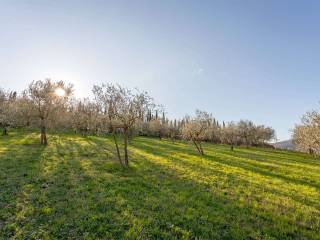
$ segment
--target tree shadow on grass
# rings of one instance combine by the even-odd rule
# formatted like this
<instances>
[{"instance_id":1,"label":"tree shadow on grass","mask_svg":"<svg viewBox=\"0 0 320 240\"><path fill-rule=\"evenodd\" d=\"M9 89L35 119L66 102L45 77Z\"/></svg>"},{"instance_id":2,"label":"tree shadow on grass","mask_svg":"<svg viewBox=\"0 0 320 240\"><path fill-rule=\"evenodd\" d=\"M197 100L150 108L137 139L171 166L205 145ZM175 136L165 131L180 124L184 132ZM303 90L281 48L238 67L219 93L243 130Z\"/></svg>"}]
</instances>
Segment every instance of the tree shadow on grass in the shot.
<instances>
[{"instance_id":1,"label":"tree shadow on grass","mask_svg":"<svg viewBox=\"0 0 320 240\"><path fill-rule=\"evenodd\" d=\"M241 238L246 234L250 234L249 230L245 231L238 226L238 222L232 222L233 213L243 211L235 206L224 195L213 197L208 189L194 182L181 177L174 171L168 171L168 169L148 161L141 162L142 155L131 155L134 159L139 158L135 165L128 170L119 171L114 175L114 170L102 172L104 162L86 162L79 160L68 160L56 168L57 172L52 175L59 175L59 168L64 169L60 172L68 172L68 179L63 180L64 183L69 182L72 186L69 190L72 194L65 192L62 196L68 195L74 207L71 212L64 212L64 217L68 219L68 224L64 224L61 236L61 225L54 230L50 229L52 236L57 237L69 237L73 233L75 238L85 235L95 238L102 237L109 237L119 239L135 239L139 238L152 239L193 238L198 236L207 239L237 236ZM49 199L54 199L57 193L52 188ZM215 210L218 212L207 214L210 210ZM59 209L68 208L60 205Z\"/></svg>"},{"instance_id":2,"label":"tree shadow on grass","mask_svg":"<svg viewBox=\"0 0 320 240\"><path fill-rule=\"evenodd\" d=\"M274 162L280 165L289 166L294 166L294 164L302 164L304 167L309 166L308 170L320 166L320 161L307 154L303 153L281 150L277 150L265 148L261 148L253 147L248 148L240 146L239 147L235 147L235 151L230 151L228 146L218 144L204 143L205 152L209 151L210 152L217 151L225 153L235 156L242 157L254 160L263 161L267 158L268 162ZM191 144L184 142L179 142L173 143L167 140L158 141L154 140L148 141L149 142L153 141L156 145L160 145L164 147L173 151L185 151L186 149L191 147ZM145 142L144 138L137 138L135 142Z\"/></svg>"},{"instance_id":3,"label":"tree shadow on grass","mask_svg":"<svg viewBox=\"0 0 320 240\"><path fill-rule=\"evenodd\" d=\"M262 209L257 209L253 208L249 204L245 206L240 205L238 199L236 199L226 191L219 191L222 189L216 189L215 186L209 183L198 182L194 179L190 179L187 175L177 173L176 169L172 168L162 167L166 165L164 165L160 168L162 168L164 172L169 173L168 175L171 175L180 178L173 182L184 184L186 183L191 185L189 190L190 194L193 199L190 203L185 201L184 206L188 206L195 201L202 201L201 197L199 197L201 195L205 192L209 192L209 201L213 201L215 203L220 203L223 205L219 207L222 211L221 210L220 214L225 214L226 218L230 217L227 222L231 223L239 224L238 220L239 221L246 222L250 219L257 222L255 223L251 222L248 226L253 227L254 230L256 227L261 229L266 227L268 225L270 227L269 232L275 232L275 237L278 233L278 238L282 234L280 230L277 232L274 230L277 229L279 223L283 224L288 223L289 225L293 223L289 218L276 215L272 216L273 212L268 210L268 211L259 212ZM248 186L248 182L242 180L238 182L239 185ZM177 159L173 157L169 159L176 163ZM197 196L200 198L194 201L194 196ZM244 236L248 236L245 230L243 230ZM159 170L159 166L157 163L155 169ZM202 173L204 169L198 169L198 171ZM259 226L259 224L266 224L266 226ZM199 187L201 189L200 194L198 191ZM202 212L201 208L196 210ZM142 152L146 149L143 147ZM169 156L164 156L165 159ZM180 189L181 187L176 188ZM213 175L215 174L213 171ZM253 230L251 229L249 232ZM234 218L235 216L236 220Z\"/></svg>"},{"instance_id":4,"label":"tree shadow on grass","mask_svg":"<svg viewBox=\"0 0 320 240\"><path fill-rule=\"evenodd\" d=\"M8 137L0 139L0 143L1 147L5 146L6 150L0 153L0 224L0 238L7 239L12 237L24 223L24 215L33 210L25 207L25 205L29 200L29 195L32 191L34 186L39 180L39 174L40 164L45 147L40 145L38 141L37 135L27 132L24 134L14 132L10 132Z\"/></svg>"},{"instance_id":5,"label":"tree shadow on grass","mask_svg":"<svg viewBox=\"0 0 320 240\"><path fill-rule=\"evenodd\" d=\"M267 158L268 161L271 161L276 163L280 165L295 167L295 166L299 167L303 166L303 167L311 169L315 168L315 166L318 170L320 166L320 161L307 154L294 152L295 153L287 152L282 152L278 151L274 152L271 150L266 149L264 150L257 148L245 149L247 148L236 148L236 154L240 156L249 158L261 161L263 161Z\"/></svg>"},{"instance_id":6,"label":"tree shadow on grass","mask_svg":"<svg viewBox=\"0 0 320 240\"><path fill-rule=\"evenodd\" d=\"M176 176L167 173L167 169L163 169L156 165L141 163L141 156L131 156L140 159L136 165L127 170L105 167L106 162L93 158L92 161L82 160L83 145L76 142L68 142L61 145L51 142L51 146L43 157L40 169L35 180L28 184L28 191L23 190L14 202L15 207L24 205L22 210L17 212L22 215L18 218L16 214L6 222L14 232L2 232L4 237L30 238L70 238L74 239L93 238L135 239L139 238L156 239L188 238L192 236L204 236L205 238L226 236L230 234L228 222L223 219L212 219L207 216L201 216L195 209L206 206L201 201L199 206L192 207L192 204L199 204L192 199L193 193L189 190L198 187L194 183L181 180ZM219 208L219 204L209 201L209 194L206 204L208 211L211 204ZM163 181L167 183L163 186ZM62 158L61 151L64 153ZM168 206L169 201L172 205Z\"/></svg>"},{"instance_id":7,"label":"tree shadow on grass","mask_svg":"<svg viewBox=\"0 0 320 240\"><path fill-rule=\"evenodd\" d=\"M119 175L124 172L121 167L106 157L102 160L98 153L93 155L90 153L97 150L95 144L89 144L90 140L83 138L77 138L73 141L62 137L63 141L58 138L51 138L50 145L46 148L46 152L42 154L36 180L31 185L27 196L24 196L25 209L29 209L29 211L25 212L22 220L14 218L10 219L10 224L14 227L14 231L3 236L12 236L25 239L38 238L82 239L86 236L94 236L93 239L100 237L107 238L117 236L120 228L122 234L124 227L118 227L128 223L117 221L117 212L111 211L114 206L111 204L116 204L117 196L113 195L109 196L104 192L104 188L109 188L112 192L112 183L116 184L115 178L118 182L118 177L113 175L116 171ZM110 210L110 214L103 212L97 212L96 216L94 210L99 199L107 204L102 207ZM84 171L85 167L92 163L102 168L92 172ZM103 181L103 188L97 180L101 174L111 181ZM21 201L18 198L14 205L19 205ZM111 224L105 226L101 219ZM123 173L121 181L127 177ZM110 207L106 207L109 203ZM120 202L124 200L119 199ZM120 237L117 239L124 239ZM130 173L130 171L124 173Z\"/></svg>"},{"instance_id":8,"label":"tree shadow on grass","mask_svg":"<svg viewBox=\"0 0 320 240\"><path fill-rule=\"evenodd\" d=\"M192 167L193 172L197 171L205 175L211 171L212 175L220 174L222 173L218 171L214 171L211 167L209 171L204 167L198 166L198 170L196 170L197 166L196 165L197 163L191 165L186 161L182 159L177 158L170 154L164 154L164 151L155 148L158 146L153 145L153 149L144 145L143 146L139 145L140 150L149 153L147 154L152 154L156 155L173 162L179 165L179 162L188 167ZM319 230L319 222L315 223L320 219L317 220L317 214L319 214L319 208L316 210L319 205L315 202L310 200L310 201L304 197L295 196L281 191L277 191L271 187L266 186L262 191L269 191L269 195L270 194L276 195L280 197L290 198L299 203L303 205L307 205L310 204L310 206L317 207L314 211L314 215L309 216L311 222L309 227L305 225L301 228L310 228L311 225L313 225L313 230ZM242 179L237 179L237 182L229 178L233 175L228 176L228 181L231 180L230 184L232 184L228 188L232 189L232 185L242 186L244 188L248 186L252 187L252 183L245 181ZM285 211L290 211L292 215L296 215L295 211L299 209L294 209L294 206L291 206L291 208L285 207L281 204L278 210L281 213L288 214L290 213ZM298 226L301 222L294 222L289 219L285 219L288 221ZM271 211L269 218L272 219L276 216L271 215L275 213ZM265 209L263 207L258 210L265 212ZM166 171L170 170L170 168L167 168ZM260 186L256 185L257 189ZM259 214L260 212L252 214ZM173 170L176 172L177 169ZM201 177L199 175L199 180ZM275 225L277 224L275 220ZM264 199L259 199L262 200Z\"/></svg>"},{"instance_id":9,"label":"tree shadow on grass","mask_svg":"<svg viewBox=\"0 0 320 240\"><path fill-rule=\"evenodd\" d=\"M253 206L242 203L236 198L229 194L227 188L222 191L216 189L214 184L202 182L178 171L172 166L179 164L183 169L205 175L213 174L222 177L223 173L212 169L205 171L204 167L197 168L169 151L155 151L155 142L150 141L154 148L143 145L135 145L130 148L131 165L130 169L122 169L119 164L107 158L101 161L103 155L89 153L97 151L105 144L105 139L90 138L86 139L67 140L62 137L62 141L54 140L41 159L38 171L38 181L32 184L28 199L25 203L25 208L33 210L24 214L23 220L12 219L11 223L19 227L20 233L16 236L21 238L86 239L235 239L255 238L260 239L271 237L278 238L313 238L315 230L302 227L295 226L293 221L283 215L273 215L272 211L265 209L261 211ZM237 183L234 177L232 185ZM238 184L247 184L241 180ZM227 179L233 178L231 174ZM157 157L162 158L158 162Z\"/></svg>"},{"instance_id":10,"label":"tree shadow on grass","mask_svg":"<svg viewBox=\"0 0 320 240\"><path fill-rule=\"evenodd\" d=\"M159 156L170 161L174 164L177 169L182 168L183 171L187 171L200 172L199 180L203 177L204 179L208 176L212 175L221 177L222 178L228 178L228 181L232 182L234 186L242 185L245 189L247 185L256 185L257 189L263 182L267 185L263 186L264 190L270 189L271 194L275 189L275 185L269 187L269 183L268 179L275 179L273 175L267 175L268 178L261 179L262 183L256 183L248 182L247 179L250 178L250 175L244 175L245 172L241 172L243 169L247 172L255 172L257 168L253 168L249 166L244 168L241 164L240 168L236 162L238 161L232 161L233 164L231 166L228 162L222 161L224 158L219 157L205 156L196 156L195 161L186 160L185 156L188 157L184 153L182 154L174 153L176 154L168 154L160 148L160 152L154 145L144 144L140 143L139 147L149 154L153 154L155 156ZM293 198L295 201L312 206L318 206L320 207L317 199L307 199L306 196L301 193L289 194L284 191L278 191L277 193L289 198ZM229 169L229 173L220 166L232 167ZM263 176L264 171L261 171L259 168L258 174ZM240 169L240 171L233 171L232 168ZM285 187L281 184L281 188ZM293 187L300 187L298 185Z\"/></svg>"},{"instance_id":11,"label":"tree shadow on grass","mask_svg":"<svg viewBox=\"0 0 320 240\"><path fill-rule=\"evenodd\" d=\"M252 160L273 162L279 165L289 166L296 167L294 166L300 167L302 166L311 170L316 167L318 169L320 166L320 161L309 155L308 154L290 151L269 149L267 148L251 147L247 148L242 146L235 147L235 151L230 151L230 147L225 145L217 144L204 143L204 148L205 152L209 151L210 152L218 151L230 155L247 158ZM189 144L184 142L172 146L170 142L165 140L166 141L161 141L157 144L163 146L167 148L179 151L183 151Z\"/></svg>"},{"instance_id":12,"label":"tree shadow on grass","mask_svg":"<svg viewBox=\"0 0 320 240\"><path fill-rule=\"evenodd\" d=\"M219 162L230 166L237 167L241 168L245 170L255 172L269 177L281 179L287 182L291 182L295 184L299 184L308 186L316 188L318 191L320 188L320 182L316 182L314 177L318 174L314 170L312 175L308 170L309 177L304 174L303 169L299 169L295 176L293 177L286 175L289 171L292 175L292 173L296 172L292 168L280 169L280 167L276 165L270 166L264 164L270 160L262 162L256 161L254 159L250 159L250 155L248 156L246 155L247 158L238 155L238 151L228 151L222 150L217 151L205 149L206 155L201 158L206 159L213 161L219 161ZM189 155L198 156L191 150L189 151L179 147L173 147L174 151L166 147L167 143L160 142L157 147L162 150L157 152L168 152L173 154L182 153L188 153ZM141 141L137 141L137 144L141 144L144 147L148 147L151 152L155 150L151 144Z\"/></svg>"},{"instance_id":13,"label":"tree shadow on grass","mask_svg":"<svg viewBox=\"0 0 320 240\"><path fill-rule=\"evenodd\" d=\"M257 173L266 176L283 180L286 182L290 183L303 185L315 188L320 191L320 182L317 182L313 179L306 179L306 176L302 175L303 171L298 175L297 174L291 177L285 173L293 172L292 169L288 169L284 170L278 167L270 166L263 166L256 162L252 161L248 161L244 162L243 157L233 156L229 154L222 153L218 153L213 156L207 154L206 158L213 160L219 160L219 162L232 166L236 167L240 167L243 169ZM237 160L239 161L232 161Z\"/></svg>"}]
</instances>

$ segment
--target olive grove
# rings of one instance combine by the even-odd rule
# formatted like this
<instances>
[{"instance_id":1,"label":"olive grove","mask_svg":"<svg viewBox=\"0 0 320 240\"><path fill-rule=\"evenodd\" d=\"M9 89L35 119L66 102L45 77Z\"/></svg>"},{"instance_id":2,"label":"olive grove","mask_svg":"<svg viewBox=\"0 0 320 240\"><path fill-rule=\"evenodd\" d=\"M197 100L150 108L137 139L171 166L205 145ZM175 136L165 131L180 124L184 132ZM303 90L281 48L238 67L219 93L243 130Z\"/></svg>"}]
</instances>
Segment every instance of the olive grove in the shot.
<instances>
[{"instance_id":1,"label":"olive grove","mask_svg":"<svg viewBox=\"0 0 320 240\"><path fill-rule=\"evenodd\" d=\"M122 166L129 166L129 153L128 146L135 135L160 138L159 140L170 139L173 143L177 140L189 141L194 145L197 152L202 155L206 154L202 143L229 144L232 151L236 145L255 146L263 146L275 138L275 132L272 128L261 125L256 125L252 121L244 120L237 122L220 122L208 112L197 110L194 116L186 116L181 119L169 119L166 115L163 107L154 103L153 98L147 93L136 89L132 90L118 85L110 84L94 85L92 91L94 97L80 99L73 96L73 86L61 81L56 82L48 79L31 82L27 88L19 94L17 92L0 89L0 125L4 135L8 134L10 128L40 128L40 143L44 145L48 144L47 130L70 130L83 135L112 135L118 160ZM311 148L304 139L309 128L302 126L296 129L296 139L306 148ZM315 125L315 114L305 123ZM124 144L119 144L118 139L120 135ZM312 147L312 151L319 152L318 147ZM123 145L123 151L120 150ZM318 141L314 140L313 144Z\"/></svg>"},{"instance_id":2,"label":"olive grove","mask_svg":"<svg viewBox=\"0 0 320 240\"><path fill-rule=\"evenodd\" d=\"M300 124L295 126L295 128L293 131L293 141L299 150L302 151L307 152L314 155L319 155L320 153L320 112L315 110L305 114L302 118Z\"/></svg>"}]
</instances>

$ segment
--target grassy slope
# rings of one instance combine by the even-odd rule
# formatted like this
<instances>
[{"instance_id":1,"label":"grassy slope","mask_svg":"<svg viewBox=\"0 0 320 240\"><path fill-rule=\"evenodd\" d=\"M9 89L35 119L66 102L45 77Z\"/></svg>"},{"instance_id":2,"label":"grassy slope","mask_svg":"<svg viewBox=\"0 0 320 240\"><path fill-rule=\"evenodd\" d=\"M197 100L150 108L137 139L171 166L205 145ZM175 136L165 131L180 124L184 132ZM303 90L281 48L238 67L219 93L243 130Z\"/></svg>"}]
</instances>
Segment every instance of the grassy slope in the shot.
<instances>
[{"instance_id":1,"label":"grassy slope","mask_svg":"<svg viewBox=\"0 0 320 240\"><path fill-rule=\"evenodd\" d=\"M0 239L54 239L58 238L85 239L245 239L320 239L320 162L305 155L291 152L256 149L237 149L232 154L226 146L205 145L206 156L202 157L196 155L193 147L187 144L144 138L136 138L130 149L132 160L130 170L122 170L114 159L111 139L96 137L83 137L71 135L50 136L50 146L44 147L38 145L38 135L34 133L14 133L7 137L0 137Z\"/></svg>"}]
</instances>

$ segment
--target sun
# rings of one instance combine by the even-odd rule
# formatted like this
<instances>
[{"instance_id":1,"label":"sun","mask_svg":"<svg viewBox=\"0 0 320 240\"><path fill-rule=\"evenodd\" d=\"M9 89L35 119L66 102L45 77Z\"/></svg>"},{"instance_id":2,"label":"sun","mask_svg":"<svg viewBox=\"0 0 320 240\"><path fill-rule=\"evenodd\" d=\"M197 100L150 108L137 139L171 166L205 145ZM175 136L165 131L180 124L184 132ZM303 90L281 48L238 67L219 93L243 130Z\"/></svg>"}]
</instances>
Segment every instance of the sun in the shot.
<instances>
[{"instance_id":1,"label":"sun","mask_svg":"<svg viewBox=\"0 0 320 240\"><path fill-rule=\"evenodd\" d=\"M60 88L56 88L58 89L55 89L55 94L60 97L64 97L66 93L64 89Z\"/></svg>"}]
</instances>

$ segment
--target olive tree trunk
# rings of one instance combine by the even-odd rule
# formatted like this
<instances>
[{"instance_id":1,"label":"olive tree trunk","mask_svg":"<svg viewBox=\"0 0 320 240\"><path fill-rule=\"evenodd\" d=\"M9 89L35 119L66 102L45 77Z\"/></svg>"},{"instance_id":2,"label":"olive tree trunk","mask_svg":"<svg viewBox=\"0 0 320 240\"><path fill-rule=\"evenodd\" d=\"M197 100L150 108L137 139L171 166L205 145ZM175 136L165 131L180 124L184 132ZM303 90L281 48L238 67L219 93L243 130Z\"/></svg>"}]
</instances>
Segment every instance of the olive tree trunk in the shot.
<instances>
[{"instance_id":1,"label":"olive tree trunk","mask_svg":"<svg viewBox=\"0 0 320 240\"><path fill-rule=\"evenodd\" d=\"M199 147L201 156L202 155L204 155L204 152L202 146L201 141L199 141Z\"/></svg>"},{"instance_id":2,"label":"olive tree trunk","mask_svg":"<svg viewBox=\"0 0 320 240\"><path fill-rule=\"evenodd\" d=\"M123 163L121 157L119 148L115 132L115 131L114 127L112 131L114 141L116 148L118 159L121 165L123 165Z\"/></svg>"},{"instance_id":3,"label":"olive tree trunk","mask_svg":"<svg viewBox=\"0 0 320 240\"><path fill-rule=\"evenodd\" d=\"M201 142L197 143L197 141L195 140L193 140L194 145L196 146L197 150L200 155L204 155L203 148L202 150Z\"/></svg>"},{"instance_id":4,"label":"olive tree trunk","mask_svg":"<svg viewBox=\"0 0 320 240\"><path fill-rule=\"evenodd\" d=\"M47 139L46 132L45 120L43 119L41 119L41 130L40 141L41 145L47 145L48 143Z\"/></svg>"},{"instance_id":5,"label":"olive tree trunk","mask_svg":"<svg viewBox=\"0 0 320 240\"><path fill-rule=\"evenodd\" d=\"M3 134L4 136L8 135L7 127L4 127L3 132Z\"/></svg>"},{"instance_id":6,"label":"olive tree trunk","mask_svg":"<svg viewBox=\"0 0 320 240\"><path fill-rule=\"evenodd\" d=\"M126 128L124 131L124 162L125 166L129 166L128 151L128 131Z\"/></svg>"}]
</instances>

